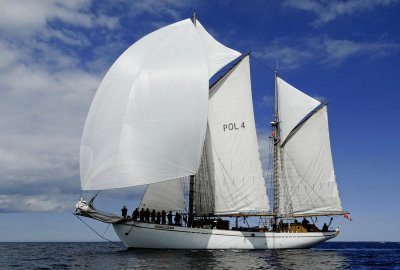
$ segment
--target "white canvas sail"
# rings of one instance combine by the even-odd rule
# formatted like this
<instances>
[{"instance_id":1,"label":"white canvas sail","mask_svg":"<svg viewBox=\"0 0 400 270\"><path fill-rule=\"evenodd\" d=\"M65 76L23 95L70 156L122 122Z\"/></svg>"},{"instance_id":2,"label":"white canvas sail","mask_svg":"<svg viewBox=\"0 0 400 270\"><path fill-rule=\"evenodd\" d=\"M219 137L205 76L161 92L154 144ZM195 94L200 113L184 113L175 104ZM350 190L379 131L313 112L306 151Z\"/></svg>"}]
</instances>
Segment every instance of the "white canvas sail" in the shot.
<instances>
[{"instance_id":1,"label":"white canvas sail","mask_svg":"<svg viewBox=\"0 0 400 270\"><path fill-rule=\"evenodd\" d=\"M82 138L80 159L81 171L81 190L97 190L133 186L154 183L195 174L199 167L206 127L208 100L208 79L212 73L209 69L210 65L213 70L226 64L236 57L229 48L225 54L219 46L217 53L213 49L212 42L203 43L203 34L187 19L160 29L142 38L125 51L112 66L101 83L91 106L86 122ZM212 61L207 57L207 53L213 56ZM231 59L226 58L227 53L231 55ZM221 59L217 58L222 52Z\"/></svg>"},{"instance_id":2,"label":"white canvas sail","mask_svg":"<svg viewBox=\"0 0 400 270\"><path fill-rule=\"evenodd\" d=\"M260 160L254 119L250 80L249 57L247 56L214 86L210 91L209 112L208 118L209 136L206 140L206 144L208 164L214 195L214 210L216 214L221 213L264 212L269 211L268 200Z\"/></svg>"},{"instance_id":3,"label":"white canvas sail","mask_svg":"<svg viewBox=\"0 0 400 270\"><path fill-rule=\"evenodd\" d=\"M210 78L223 67L235 59L240 56L240 53L227 47L220 43L211 36L204 28L199 21L196 21L196 27L198 30L201 38L206 50L207 62L209 74L209 78Z\"/></svg>"},{"instance_id":4,"label":"white canvas sail","mask_svg":"<svg viewBox=\"0 0 400 270\"><path fill-rule=\"evenodd\" d=\"M278 110L280 118L280 127L281 131L280 135L283 142L292 129L309 113L321 103L316 100L305 94L283 80L277 76L278 102Z\"/></svg>"},{"instance_id":5,"label":"white canvas sail","mask_svg":"<svg viewBox=\"0 0 400 270\"><path fill-rule=\"evenodd\" d=\"M195 177L194 196L194 212L198 215L207 215L214 212L214 183L211 181L213 180L210 173L210 169L208 157L207 153L207 149L211 147L206 145L210 143L210 132L207 127L206 139L201 162L200 167L198 173Z\"/></svg>"},{"instance_id":6,"label":"white canvas sail","mask_svg":"<svg viewBox=\"0 0 400 270\"><path fill-rule=\"evenodd\" d=\"M183 184L182 179L174 179L166 181L152 184L148 185L144 194L142 200L140 204L140 208L149 208L150 210L154 209L161 212L162 210L169 211L183 211L185 207L184 203L184 199Z\"/></svg>"},{"instance_id":7,"label":"white canvas sail","mask_svg":"<svg viewBox=\"0 0 400 270\"><path fill-rule=\"evenodd\" d=\"M313 110L310 105L311 97L307 98L301 95L297 95L300 99L309 101L305 103L303 109L298 103L299 112L309 116L298 125L301 119L292 126L297 128L288 131L285 139L281 141L280 158L281 162L280 166L279 189L279 210L281 214L292 215L333 213L342 211L335 176L330 145L327 112L327 108L324 104ZM286 121L285 113L281 114L281 110L288 107L288 103L293 105L294 101L285 99L294 97L284 91L292 91L287 88L280 88L278 83L279 111L280 120L282 124Z\"/></svg>"}]
</instances>

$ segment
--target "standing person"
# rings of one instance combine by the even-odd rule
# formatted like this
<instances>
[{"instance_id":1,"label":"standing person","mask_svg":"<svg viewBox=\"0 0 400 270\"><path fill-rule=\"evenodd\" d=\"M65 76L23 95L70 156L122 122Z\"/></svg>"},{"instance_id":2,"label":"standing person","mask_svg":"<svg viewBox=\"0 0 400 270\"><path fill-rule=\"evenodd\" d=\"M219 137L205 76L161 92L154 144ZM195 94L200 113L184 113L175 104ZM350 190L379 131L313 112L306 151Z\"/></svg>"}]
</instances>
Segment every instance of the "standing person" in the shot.
<instances>
[{"instance_id":1,"label":"standing person","mask_svg":"<svg viewBox=\"0 0 400 270\"><path fill-rule=\"evenodd\" d=\"M309 221L304 218L303 218L302 222L302 226L308 231L309 231Z\"/></svg>"},{"instance_id":2,"label":"standing person","mask_svg":"<svg viewBox=\"0 0 400 270\"><path fill-rule=\"evenodd\" d=\"M127 210L126 206L123 206L123 208L121 210L122 217L125 218L127 217L127 213L128 209Z\"/></svg>"},{"instance_id":3,"label":"standing person","mask_svg":"<svg viewBox=\"0 0 400 270\"><path fill-rule=\"evenodd\" d=\"M176 225L180 226L181 216L179 212L176 212L175 219L174 218L175 224Z\"/></svg>"},{"instance_id":4,"label":"standing person","mask_svg":"<svg viewBox=\"0 0 400 270\"><path fill-rule=\"evenodd\" d=\"M156 223L159 224L160 224L161 219L161 215L160 211L157 211L156 218Z\"/></svg>"},{"instance_id":5,"label":"standing person","mask_svg":"<svg viewBox=\"0 0 400 270\"><path fill-rule=\"evenodd\" d=\"M172 225L172 215L173 217L172 212L173 211L169 211L168 216L167 214L168 221L168 225Z\"/></svg>"},{"instance_id":6,"label":"standing person","mask_svg":"<svg viewBox=\"0 0 400 270\"><path fill-rule=\"evenodd\" d=\"M139 211L137 207L132 214L132 219L135 223L136 222L138 217L139 217Z\"/></svg>"},{"instance_id":7,"label":"standing person","mask_svg":"<svg viewBox=\"0 0 400 270\"><path fill-rule=\"evenodd\" d=\"M145 214L144 208L142 208L140 212L140 222L144 222Z\"/></svg>"},{"instance_id":8,"label":"standing person","mask_svg":"<svg viewBox=\"0 0 400 270\"><path fill-rule=\"evenodd\" d=\"M155 209L153 209L150 215L151 217L151 222L154 223L155 223L155 218L156 214Z\"/></svg>"},{"instance_id":9,"label":"standing person","mask_svg":"<svg viewBox=\"0 0 400 270\"><path fill-rule=\"evenodd\" d=\"M161 214L162 218L162 224L165 225L166 223L166 213L163 209Z\"/></svg>"},{"instance_id":10,"label":"standing person","mask_svg":"<svg viewBox=\"0 0 400 270\"><path fill-rule=\"evenodd\" d=\"M147 208L145 214L145 218L147 223L151 222L150 221L150 212L149 208Z\"/></svg>"}]
</instances>

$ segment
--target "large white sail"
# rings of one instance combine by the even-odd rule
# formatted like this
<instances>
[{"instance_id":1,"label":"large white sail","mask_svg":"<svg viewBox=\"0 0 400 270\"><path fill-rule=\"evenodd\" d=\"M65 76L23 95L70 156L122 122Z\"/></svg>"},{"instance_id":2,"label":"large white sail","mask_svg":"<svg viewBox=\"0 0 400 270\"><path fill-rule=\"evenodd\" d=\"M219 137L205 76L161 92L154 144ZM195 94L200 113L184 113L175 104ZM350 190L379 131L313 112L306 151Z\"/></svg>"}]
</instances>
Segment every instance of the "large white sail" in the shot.
<instances>
[{"instance_id":1,"label":"large white sail","mask_svg":"<svg viewBox=\"0 0 400 270\"><path fill-rule=\"evenodd\" d=\"M286 117L290 111L295 114L296 108L298 113L294 116L289 115L291 121L296 118L298 122L293 122L291 130L285 130L286 134L281 141L280 156L279 199L279 210L281 214L290 215L336 213L342 210L335 177L330 144L327 114L327 107L319 102L306 95L303 93L299 94L297 89L289 88L283 80L279 79L278 84L279 112L279 119L283 127L288 128L283 123L287 122ZM302 107L299 101L306 101ZM312 104L318 104L313 107ZM299 117L304 114L303 118Z\"/></svg>"},{"instance_id":2,"label":"large white sail","mask_svg":"<svg viewBox=\"0 0 400 270\"><path fill-rule=\"evenodd\" d=\"M280 119L280 127L281 131L280 135L283 142L292 129L309 113L321 103L316 100L305 94L283 80L277 76L278 102L278 107Z\"/></svg>"},{"instance_id":3,"label":"large white sail","mask_svg":"<svg viewBox=\"0 0 400 270\"><path fill-rule=\"evenodd\" d=\"M214 193L214 210L216 214L225 213L269 212L268 200L262 170L258 147L254 117L250 78L249 57L247 56L229 72L229 73L216 83L210 91L209 112L208 118L209 136L206 140L208 166Z\"/></svg>"},{"instance_id":4,"label":"large white sail","mask_svg":"<svg viewBox=\"0 0 400 270\"><path fill-rule=\"evenodd\" d=\"M199 21L196 21L196 27L198 30L206 50L208 68L209 74L209 78L210 78L223 67L232 61L236 58L240 56L240 53L227 47L220 43L211 36L204 28Z\"/></svg>"},{"instance_id":5,"label":"large white sail","mask_svg":"<svg viewBox=\"0 0 400 270\"><path fill-rule=\"evenodd\" d=\"M169 211L183 211L185 207L184 203L184 199L183 184L182 179L174 179L166 181L152 184L148 185L144 194L142 200L140 204L140 208L149 208L150 210L154 209L161 212L162 210Z\"/></svg>"},{"instance_id":6,"label":"large white sail","mask_svg":"<svg viewBox=\"0 0 400 270\"><path fill-rule=\"evenodd\" d=\"M208 80L216 68L224 66L240 54L227 48L225 53L217 46L215 51L210 40L204 44L204 33L198 30L189 19L187 19L160 29L142 38L125 51L112 66L101 83L91 106L86 122L82 138L80 159L81 171L81 190L98 190L148 184L186 176L196 173L199 167L206 129L208 102ZM212 62L207 55L212 55ZM231 57L225 57L228 53Z\"/></svg>"},{"instance_id":7,"label":"large white sail","mask_svg":"<svg viewBox=\"0 0 400 270\"><path fill-rule=\"evenodd\" d=\"M195 181L193 197L194 205L194 212L198 215L206 215L214 212L214 186L213 179L210 173L210 166L207 153L207 149L210 149L211 146L207 146L210 142L210 132L208 128L207 129L205 145L203 150L203 154L200 166L198 173L195 177Z\"/></svg>"}]
</instances>

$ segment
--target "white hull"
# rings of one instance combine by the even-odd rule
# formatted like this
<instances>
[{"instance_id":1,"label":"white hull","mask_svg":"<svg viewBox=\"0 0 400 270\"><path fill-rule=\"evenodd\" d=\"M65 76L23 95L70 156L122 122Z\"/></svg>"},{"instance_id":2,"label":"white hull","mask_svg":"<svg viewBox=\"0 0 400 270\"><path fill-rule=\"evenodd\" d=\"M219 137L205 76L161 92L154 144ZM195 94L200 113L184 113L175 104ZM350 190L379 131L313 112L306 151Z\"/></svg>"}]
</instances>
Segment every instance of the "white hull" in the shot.
<instances>
[{"instance_id":1,"label":"white hull","mask_svg":"<svg viewBox=\"0 0 400 270\"><path fill-rule=\"evenodd\" d=\"M113 226L118 236L125 245L130 248L190 249L286 249L307 248L338 236L338 232L314 232L300 233L286 232L248 232L225 230L211 229L189 228L177 226L163 225L135 222L130 222L126 223L114 223Z\"/></svg>"}]
</instances>

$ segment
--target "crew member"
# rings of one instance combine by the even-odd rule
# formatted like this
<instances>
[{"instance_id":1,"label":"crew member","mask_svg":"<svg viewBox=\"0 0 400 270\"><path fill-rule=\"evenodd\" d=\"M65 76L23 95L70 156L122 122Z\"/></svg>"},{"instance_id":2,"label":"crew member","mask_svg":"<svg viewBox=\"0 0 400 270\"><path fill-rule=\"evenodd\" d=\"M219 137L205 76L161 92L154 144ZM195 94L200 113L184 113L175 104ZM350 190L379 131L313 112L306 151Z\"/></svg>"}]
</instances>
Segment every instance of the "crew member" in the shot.
<instances>
[{"instance_id":1,"label":"crew member","mask_svg":"<svg viewBox=\"0 0 400 270\"><path fill-rule=\"evenodd\" d=\"M174 218L175 224L176 225L180 226L181 216L178 212L176 212L175 219Z\"/></svg>"},{"instance_id":2,"label":"crew member","mask_svg":"<svg viewBox=\"0 0 400 270\"><path fill-rule=\"evenodd\" d=\"M161 217L162 215L162 224L165 225L166 223L166 214L165 210L162 210Z\"/></svg>"},{"instance_id":3,"label":"crew member","mask_svg":"<svg viewBox=\"0 0 400 270\"><path fill-rule=\"evenodd\" d=\"M147 223L151 222L150 221L150 212L149 208L147 208L145 214L145 218Z\"/></svg>"},{"instance_id":4,"label":"crew member","mask_svg":"<svg viewBox=\"0 0 400 270\"><path fill-rule=\"evenodd\" d=\"M172 212L173 211L169 211L168 216L167 214L168 221L168 225L172 225L172 215L173 217Z\"/></svg>"},{"instance_id":5,"label":"crew member","mask_svg":"<svg viewBox=\"0 0 400 270\"><path fill-rule=\"evenodd\" d=\"M121 213L123 218L126 218L128 209L127 210L126 206L123 206L122 210L121 208Z\"/></svg>"},{"instance_id":6,"label":"crew member","mask_svg":"<svg viewBox=\"0 0 400 270\"><path fill-rule=\"evenodd\" d=\"M144 222L145 218L145 212L144 208L142 208L139 214L140 214L140 222Z\"/></svg>"},{"instance_id":7,"label":"crew member","mask_svg":"<svg viewBox=\"0 0 400 270\"><path fill-rule=\"evenodd\" d=\"M134 222L135 221L136 222L139 215L139 211L137 207L132 214L132 218Z\"/></svg>"},{"instance_id":8,"label":"crew member","mask_svg":"<svg viewBox=\"0 0 400 270\"><path fill-rule=\"evenodd\" d=\"M153 209L150 215L151 217L151 222L154 223L155 223L155 218L156 214L155 209Z\"/></svg>"},{"instance_id":9,"label":"crew member","mask_svg":"<svg viewBox=\"0 0 400 270\"><path fill-rule=\"evenodd\" d=\"M160 224L161 219L161 215L160 211L157 211L156 218L156 223L159 224Z\"/></svg>"}]
</instances>

